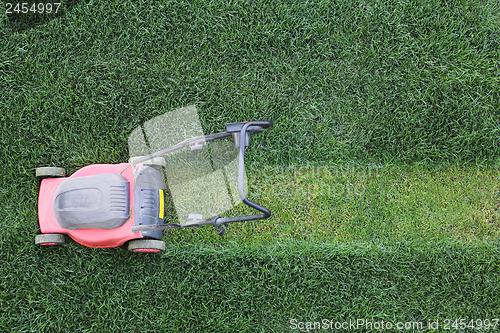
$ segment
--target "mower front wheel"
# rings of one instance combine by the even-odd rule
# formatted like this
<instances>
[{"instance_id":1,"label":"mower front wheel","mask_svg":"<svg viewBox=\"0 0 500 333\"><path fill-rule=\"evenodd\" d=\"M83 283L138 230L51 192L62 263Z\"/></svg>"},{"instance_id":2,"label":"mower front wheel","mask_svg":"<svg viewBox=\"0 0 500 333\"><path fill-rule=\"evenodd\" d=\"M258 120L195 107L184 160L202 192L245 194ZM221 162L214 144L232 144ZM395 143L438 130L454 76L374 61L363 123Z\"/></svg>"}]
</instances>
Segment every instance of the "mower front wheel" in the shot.
<instances>
[{"instance_id":1,"label":"mower front wheel","mask_svg":"<svg viewBox=\"0 0 500 333\"><path fill-rule=\"evenodd\" d=\"M65 169L60 167L38 167L40 168L36 168L36 177L41 179L46 178L51 178L64 177L65 175Z\"/></svg>"},{"instance_id":2,"label":"mower front wheel","mask_svg":"<svg viewBox=\"0 0 500 333\"><path fill-rule=\"evenodd\" d=\"M63 234L40 234L36 236L35 237L35 245L42 246L54 246L61 245L65 243L65 235Z\"/></svg>"},{"instance_id":3,"label":"mower front wheel","mask_svg":"<svg viewBox=\"0 0 500 333\"><path fill-rule=\"evenodd\" d=\"M128 250L132 252L139 253L160 253L165 251L165 242L159 240L147 239L140 239L138 240L132 240L128 242Z\"/></svg>"}]
</instances>

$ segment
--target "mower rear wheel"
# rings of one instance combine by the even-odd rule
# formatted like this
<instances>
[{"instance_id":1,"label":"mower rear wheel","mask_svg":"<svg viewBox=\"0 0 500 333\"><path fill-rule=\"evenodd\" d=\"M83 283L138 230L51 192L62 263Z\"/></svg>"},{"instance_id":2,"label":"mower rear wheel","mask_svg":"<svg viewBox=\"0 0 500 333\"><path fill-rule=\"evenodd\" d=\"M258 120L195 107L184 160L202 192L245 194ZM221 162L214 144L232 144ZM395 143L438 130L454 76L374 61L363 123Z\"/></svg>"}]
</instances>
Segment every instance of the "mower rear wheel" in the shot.
<instances>
[{"instance_id":1,"label":"mower rear wheel","mask_svg":"<svg viewBox=\"0 0 500 333\"><path fill-rule=\"evenodd\" d=\"M65 175L65 169L60 167L38 167L40 168L36 168L36 177L41 179L46 178L51 178L64 177Z\"/></svg>"},{"instance_id":2,"label":"mower rear wheel","mask_svg":"<svg viewBox=\"0 0 500 333\"><path fill-rule=\"evenodd\" d=\"M128 242L128 250L132 252L139 253L160 253L165 251L165 242L159 240L147 239L140 239L138 240L132 240Z\"/></svg>"},{"instance_id":3,"label":"mower rear wheel","mask_svg":"<svg viewBox=\"0 0 500 333\"><path fill-rule=\"evenodd\" d=\"M65 243L65 235L63 234L56 234L52 233L54 234L40 234L35 237L35 245L42 246L52 246L61 245Z\"/></svg>"}]
</instances>

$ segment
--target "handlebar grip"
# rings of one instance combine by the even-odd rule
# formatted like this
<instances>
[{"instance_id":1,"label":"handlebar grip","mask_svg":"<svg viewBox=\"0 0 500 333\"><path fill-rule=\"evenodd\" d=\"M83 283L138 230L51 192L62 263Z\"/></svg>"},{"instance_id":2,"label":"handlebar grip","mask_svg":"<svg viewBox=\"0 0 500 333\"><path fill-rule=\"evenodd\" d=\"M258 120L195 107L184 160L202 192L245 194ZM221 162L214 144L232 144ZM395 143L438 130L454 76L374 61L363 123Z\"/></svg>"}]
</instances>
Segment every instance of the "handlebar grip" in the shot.
<instances>
[{"instance_id":1,"label":"handlebar grip","mask_svg":"<svg viewBox=\"0 0 500 333\"><path fill-rule=\"evenodd\" d=\"M245 125L248 123L252 123L252 125L248 127L246 131L249 132L256 132L260 133L261 132L265 129L273 125L273 123L268 121L249 121L251 122L246 122L230 123L226 124L226 131L230 133L239 133L243 127Z\"/></svg>"}]
</instances>

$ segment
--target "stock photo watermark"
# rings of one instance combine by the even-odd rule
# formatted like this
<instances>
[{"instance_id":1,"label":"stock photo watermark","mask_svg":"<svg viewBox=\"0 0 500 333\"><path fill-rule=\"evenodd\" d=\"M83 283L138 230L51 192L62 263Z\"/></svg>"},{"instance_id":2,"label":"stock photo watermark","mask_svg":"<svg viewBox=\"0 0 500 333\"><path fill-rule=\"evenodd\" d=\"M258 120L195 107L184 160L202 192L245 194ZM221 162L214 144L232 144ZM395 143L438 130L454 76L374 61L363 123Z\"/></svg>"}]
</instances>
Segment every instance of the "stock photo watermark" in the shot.
<instances>
[{"instance_id":1,"label":"stock photo watermark","mask_svg":"<svg viewBox=\"0 0 500 333\"><path fill-rule=\"evenodd\" d=\"M380 177L380 167L376 166L338 167L333 165L313 166L302 166L291 165L287 166L282 166L278 168L272 167L265 167L258 170L258 177L262 179L271 179L277 175L282 175L293 181L290 186L298 186L302 194L318 195L322 195L330 197L359 197L364 196L367 190L366 185L370 179ZM254 166L254 170L259 169Z\"/></svg>"},{"instance_id":2,"label":"stock photo watermark","mask_svg":"<svg viewBox=\"0 0 500 333\"><path fill-rule=\"evenodd\" d=\"M294 318L289 320L289 328L300 332L309 331L326 331L379 330L407 331L422 330L462 331L467 329L472 330L488 330L495 331L500 328L500 319L496 318L490 319L473 319L469 318L447 319L440 319L432 321L400 321L396 322L380 320L373 320L358 318L345 320L323 319L316 321L301 321Z\"/></svg>"}]
</instances>

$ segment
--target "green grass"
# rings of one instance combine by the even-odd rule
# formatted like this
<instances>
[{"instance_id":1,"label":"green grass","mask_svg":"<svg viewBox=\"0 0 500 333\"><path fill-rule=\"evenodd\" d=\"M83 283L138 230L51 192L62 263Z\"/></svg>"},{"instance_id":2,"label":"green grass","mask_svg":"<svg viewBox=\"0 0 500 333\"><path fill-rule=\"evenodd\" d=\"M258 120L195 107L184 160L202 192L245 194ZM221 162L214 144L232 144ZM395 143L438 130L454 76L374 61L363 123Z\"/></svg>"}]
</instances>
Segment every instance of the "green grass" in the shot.
<instances>
[{"instance_id":1,"label":"green grass","mask_svg":"<svg viewBox=\"0 0 500 333\"><path fill-rule=\"evenodd\" d=\"M340 1L235 1L64 1L59 15L5 15L5 1L0 12L0 257L0 331L250 331L290 331L290 320L309 321L364 318L391 321L499 318L499 273L500 199L499 6L497 1ZM127 137L141 122L190 103L197 105L205 132L221 131L228 122L257 119L274 121L274 126L254 139L248 154L250 198L271 208L272 219L231 226L222 239L209 228L166 232L167 253L157 256L133 256L124 249L94 250L71 243L59 249L38 249L32 243L38 231L36 211L39 183L33 175L37 166L64 166L70 174L88 164L127 161ZM247 212L245 207L236 207L234 213Z\"/></svg>"},{"instance_id":2,"label":"green grass","mask_svg":"<svg viewBox=\"0 0 500 333\"><path fill-rule=\"evenodd\" d=\"M496 163L500 154L498 141L500 124L498 4L494 1L477 2L459 1L404 1L400 2L328 1L303 2L299 1L270 5L263 1L226 3L217 1L121 3L111 1L102 3L71 3L62 7L63 15L44 24L30 24L28 19L3 19L1 64L3 99L2 108L28 115L36 111L92 134L87 118L102 118L109 121L106 133L120 134L135 127L137 122L188 104L201 105L203 125L208 132L222 129L224 122L263 118L277 122L263 142L276 145L266 151L266 157L279 164L300 163L307 161L343 162L355 159L374 162L477 163ZM73 142L81 149L89 143Z\"/></svg>"},{"instance_id":3,"label":"green grass","mask_svg":"<svg viewBox=\"0 0 500 333\"><path fill-rule=\"evenodd\" d=\"M464 242L500 239L500 173L498 169L449 167L441 169L434 168L389 166L323 166L270 167L250 173L250 197L273 211L273 219L266 221L258 221L230 226L226 239L251 244L256 242L269 244L278 241L299 241L326 242L333 241L348 243L376 240L418 239L426 242L454 240ZM220 243L220 238L209 228L203 229L168 231L167 238L174 242L180 241ZM238 206L227 215L240 215L253 213L248 207Z\"/></svg>"},{"instance_id":4,"label":"green grass","mask_svg":"<svg viewBox=\"0 0 500 333\"><path fill-rule=\"evenodd\" d=\"M2 252L6 260L0 269L3 276L11 276L12 271L19 272L21 263L23 273L1 281L3 302L2 328L6 331L107 331L152 332L162 331L289 332L292 319L303 322L327 319L341 322L361 318L372 321L406 322L411 321L424 322L457 318L474 319L498 318L500 271L499 243L467 245L452 243L435 243L431 246L407 241L388 244L343 245L295 242L270 246L243 246L233 243L222 246L208 246L201 244L171 245L163 256L132 256L122 249L92 251L73 244L56 251L45 249L33 251L31 244L2 244Z\"/></svg>"}]
</instances>

